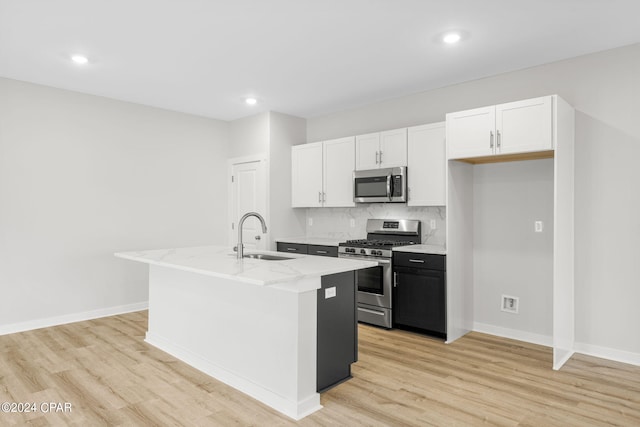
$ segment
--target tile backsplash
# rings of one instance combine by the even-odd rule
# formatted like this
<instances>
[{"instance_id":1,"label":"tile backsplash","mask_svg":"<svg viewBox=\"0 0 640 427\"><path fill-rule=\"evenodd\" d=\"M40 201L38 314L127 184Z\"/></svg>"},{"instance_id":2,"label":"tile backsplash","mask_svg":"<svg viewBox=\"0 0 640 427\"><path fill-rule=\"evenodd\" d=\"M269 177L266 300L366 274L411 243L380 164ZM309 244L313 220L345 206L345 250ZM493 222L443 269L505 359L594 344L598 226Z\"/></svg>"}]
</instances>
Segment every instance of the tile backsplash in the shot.
<instances>
[{"instance_id":1,"label":"tile backsplash","mask_svg":"<svg viewBox=\"0 0 640 427\"><path fill-rule=\"evenodd\" d=\"M306 235L310 237L324 237L340 239L360 239L366 237L366 223L368 218L393 219L414 219L422 221L422 244L446 245L446 207L408 207L402 204L368 204L350 208L307 208ZM436 220L436 229L432 230L429 225L431 220ZM353 228L351 225L353 219Z\"/></svg>"}]
</instances>

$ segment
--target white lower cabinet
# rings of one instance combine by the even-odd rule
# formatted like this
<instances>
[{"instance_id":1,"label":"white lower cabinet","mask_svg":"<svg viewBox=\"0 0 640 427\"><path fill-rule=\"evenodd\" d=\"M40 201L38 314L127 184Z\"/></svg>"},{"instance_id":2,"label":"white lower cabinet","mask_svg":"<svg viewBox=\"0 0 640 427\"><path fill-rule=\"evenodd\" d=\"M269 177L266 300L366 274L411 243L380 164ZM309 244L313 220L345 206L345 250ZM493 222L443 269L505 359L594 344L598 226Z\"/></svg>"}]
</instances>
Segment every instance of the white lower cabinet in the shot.
<instances>
[{"instance_id":1,"label":"white lower cabinet","mask_svg":"<svg viewBox=\"0 0 640 427\"><path fill-rule=\"evenodd\" d=\"M347 137L334 140L299 145L292 147L292 207L350 207L355 206L353 199L353 172L355 164L355 137Z\"/></svg>"},{"instance_id":2,"label":"white lower cabinet","mask_svg":"<svg viewBox=\"0 0 640 427\"><path fill-rule=\"evenodd\" d=\"M444 206L446 202L446 161L445 122L436 123L408 128L408 164L407 168L408 198L408 206Z\"/></svg>"}]
</instances>

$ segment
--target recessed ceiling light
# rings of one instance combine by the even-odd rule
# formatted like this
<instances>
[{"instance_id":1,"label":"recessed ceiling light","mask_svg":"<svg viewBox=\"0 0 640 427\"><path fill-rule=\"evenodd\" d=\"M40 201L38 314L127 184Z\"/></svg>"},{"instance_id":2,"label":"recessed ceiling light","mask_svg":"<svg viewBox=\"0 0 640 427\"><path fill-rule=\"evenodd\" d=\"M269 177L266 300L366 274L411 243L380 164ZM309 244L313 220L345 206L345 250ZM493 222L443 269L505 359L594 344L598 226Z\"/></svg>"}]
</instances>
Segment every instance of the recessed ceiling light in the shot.
<instances>
[{"instance_id":1,"label":"recessed ceiling light","mask_svg":"<svg viewBox=\"0 0 640 427\"><path fill-rule=\"evenodd\" d=\"M88 62L88 58L82 55L73 55L71 58L71 60L75 63L80 65L87 64Z\"/></svg>"},{"instance_id":2,"label":"recessed ceiling light","mask_svg":"<svg viewBox=\"0 0 640 427\"><path fill-rule=\"evenodd\" d=\"M252 97L249 97L245 99L245 103L249 105L253 105L257 104L257 99Z\"/></svg>"},{"instance_id":3,"label":"recessed ceiling light","mask_svg":"<svg viewBox=\"0 0 640 427\"><path fill-rule=\"evenodd\" d=\"M445 43L450 44L454 44L460 41L462 38L461 34L457 32L450 32L443 35L442 40Z\"/></svg>"}]
</instances>

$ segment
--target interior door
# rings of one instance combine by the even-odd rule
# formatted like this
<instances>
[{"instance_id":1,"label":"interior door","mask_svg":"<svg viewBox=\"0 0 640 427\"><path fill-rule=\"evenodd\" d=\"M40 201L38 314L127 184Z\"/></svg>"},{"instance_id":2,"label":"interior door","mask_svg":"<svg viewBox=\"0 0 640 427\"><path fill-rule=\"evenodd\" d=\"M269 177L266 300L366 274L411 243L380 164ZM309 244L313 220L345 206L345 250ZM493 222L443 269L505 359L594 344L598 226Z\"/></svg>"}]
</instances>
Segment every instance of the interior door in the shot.
<instances>
[{"instance_id":1,"label":"interior door","mask_svg":"<svg viewBox=\"0 0 640 427\"><path fill-rule=\"evenodd\" d=\"M232 246L236 246L238 235L238 222L243 215L248 212L257 212L266 219L266 169L264 160L256 160L247 162L235 163L231 165L231 207L230 211L231 219L230 242ZM259 219L250 216L244 223L243 230L243 239L245 251L250 250L261 250L266 249L267 236L263 234Z\"/></svg>"}]
</instances>

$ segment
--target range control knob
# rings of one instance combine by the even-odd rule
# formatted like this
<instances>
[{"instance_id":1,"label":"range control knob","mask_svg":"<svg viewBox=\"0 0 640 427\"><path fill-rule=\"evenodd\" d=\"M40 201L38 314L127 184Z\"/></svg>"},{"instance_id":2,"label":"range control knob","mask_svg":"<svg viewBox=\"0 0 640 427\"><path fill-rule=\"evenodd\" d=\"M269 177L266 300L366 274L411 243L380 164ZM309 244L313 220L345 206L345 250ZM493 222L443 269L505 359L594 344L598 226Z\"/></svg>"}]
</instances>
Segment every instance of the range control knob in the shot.
<instances>
[{"instance_id":1,"label":"range control knob","mask_svg":"<svg viewBox=\"0 0 640 427\"><path fill-rule=\"evenodd\" d=\"M366 254L366 250L365 249L361 249L360 252L360 254Z\"/></svg>"}]
</instances>

